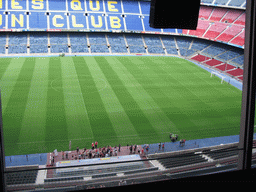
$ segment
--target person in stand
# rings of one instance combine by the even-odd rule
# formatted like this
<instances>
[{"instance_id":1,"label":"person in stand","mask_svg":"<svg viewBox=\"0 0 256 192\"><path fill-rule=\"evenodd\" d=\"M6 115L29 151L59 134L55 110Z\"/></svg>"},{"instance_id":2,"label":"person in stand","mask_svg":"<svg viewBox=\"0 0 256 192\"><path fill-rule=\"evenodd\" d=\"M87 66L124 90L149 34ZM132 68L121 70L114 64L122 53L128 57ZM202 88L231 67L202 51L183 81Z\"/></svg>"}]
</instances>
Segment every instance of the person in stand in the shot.
<instances>
[{"instance_id":1,"label":"person in stand","mask_svg":"<svg viewBox=\"0 0 256 192\"><path fill-rule=\"evenodd\" d=\"M180 142L180 146L184 146L185 144L185 139L181 139Z\"/></svg>"},{"instance_id":2,"label":"person in stand","mask_svg":"<svg viewBox=\"0 0 256 192\"><path fill-rule=\"evenodd\" d=\"M133 149L131 145L130 147L130 154L132 154L132 149Z\"/></svg>"},{"instance_id":3,"label":"person in stand","mask_svg":"<svg viewBox=\"0 0 256 192\"><path fill-rule=\"evenodd\" d=\"M62 155L62 160L64 160L64 151L61 151Z\"/></svg>"},{"instance_id":4,"label":"person in stand","mask_svg":"<svg viewBox=\"0 0 256 192\"><path fill-rule=\"evenodd\" d=\"M146 146L146 151L148 154L149 147L148 143Z\"/></svg>"},{"instance_id":5,"label":"person in stand","mask_svg":"<svg viewBox=\"0 0 256 192\"><path fill-rule=\"evenodd\" d=\"M68 151L66 151L66 159L68 159Z\"/></svg>"},{"instance_id":6,"label":"person in stand","mask_svg":"<svg viewBox=\"0 0 256 192\"><path fill-rule=\"evenodd\" d=\"M52 167L54 164L54 155L52 158Z\"/></svg>"},{"instance_id":7,"label":"person in stand","mask_svg":"<svg viewBox=\"0 0 256 192\"><path fill-rule=\"evenodd\" d=\"M119 144L118 148L119 146L119 150L118 150L120 153L121 144Z\"/></svg>"}]
</instances>

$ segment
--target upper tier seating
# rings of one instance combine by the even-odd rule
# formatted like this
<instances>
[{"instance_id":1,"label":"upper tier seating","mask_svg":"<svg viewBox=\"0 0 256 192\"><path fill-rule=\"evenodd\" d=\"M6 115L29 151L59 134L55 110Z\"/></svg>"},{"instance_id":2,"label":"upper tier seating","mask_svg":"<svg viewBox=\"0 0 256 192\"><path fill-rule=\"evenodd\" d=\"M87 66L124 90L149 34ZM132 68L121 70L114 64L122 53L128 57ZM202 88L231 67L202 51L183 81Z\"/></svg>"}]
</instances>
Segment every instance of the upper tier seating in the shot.
<instances>
[{"instance_id":1,"label":"upper tier seating","mask_svg":"<svg viewBox=\"0 0 256 192\"><path fill-rule=\"evenodd\" d=\"M217 6L215 5L225 6L230 7L228 6L235 7L245 7L246 3L246 0L202 0L201 3L202 4L208 4L213 5Z\"/></svg>"},{"instance_id":2,"label":"upper tier seating","mask_svg":"<svg viewBox=\"0 0 256 192\"><path fill-rule=\"evenodd\" d=\"M230 9L217 7L213 7L201 6L200 8L199 15L198 26L196 30L183 30L183 34L191 35L209 39L221 41L229 43L236 44L242 46L244 45L244 35L243 31L245 27L245 10Z\"/></svg>"}]
</instances>

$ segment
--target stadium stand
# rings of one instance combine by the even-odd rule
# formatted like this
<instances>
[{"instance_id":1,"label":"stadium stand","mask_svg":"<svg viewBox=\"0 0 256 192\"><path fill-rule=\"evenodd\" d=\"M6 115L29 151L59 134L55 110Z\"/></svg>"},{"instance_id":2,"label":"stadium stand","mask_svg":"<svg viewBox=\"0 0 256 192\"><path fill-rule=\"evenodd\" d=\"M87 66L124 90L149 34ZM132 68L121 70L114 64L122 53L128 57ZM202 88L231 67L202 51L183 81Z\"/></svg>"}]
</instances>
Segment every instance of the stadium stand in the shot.
<instances>
[{"instance_id":1,"label":"stadium stand","mask_svg":"<svg viewBox=\"0 0 256 192\"><path fill-rule=\"evenodd\" d=\"M205 4L213 6L222 6L226 7L241 8L245 8L246 4L246 0L202 0L201 3L204 4Z\"/></svg>"},{"instance_id":2,"label":"stadium stand","mask_svg":"<svg viewBox=\"0 0 256 192\"><path fill-rule=\"evenodd\" d=\"M47 47L48 41L48 37L46 33L38 33L34 32L36 33L31 33L29 34L30 48L30 53L48 53L48 45Z\"/></svg>"},{"instance_id":3,"label":"stadium stand","mask_svg":"<svg viewBox=\"0 0 256 192\"><path fill-rule=\"evenodd\" d=\"M11 54L17 54L21 53L26 54L27 52L27 34L21 33L9 33L8 36L8 53Z\"/></svg>"},{"instance_id":4,"label":"stadium stand","mask_svg":"<svg viewBox=\"0 0 256 192\"><path fill-rule=\"evenodd\" d=\"M147 46L149 54L150 53L164 54L165 53L163 48L161 40L159 36L149 35L145 36L144 37L145 45Z\"/></svg>"},{"instance_id":5,"label":"stadium stand","mask_svg":"<svg viewBox=\"0 0 256 192\"><path fill-rule=\"evenodd\" d=\"M109 49L107 45L107 41L105 35L105 34L100 33L94 34L96 33L90 33L88 34L89 40L89 42L92 54L93 53L109 53Z\"/></svg>"},{"instance_id":6,"label":"stadium stand","mask_svg":"<svg viewBox=\"0 0 256 192\"><path fill-rule=\"evenodd\" d=\"M5 54L6 46L6 34L2 35L0 37L0 54Z\"/></svg>"},{"instance_id":7,"label":"stadium stand","mask_svg":"<svg viewBox=\"0 0 256 192\"><path fill-rule=\"evenodd\" d=\"M122 34L116 34L108 33L107 35L108 41L111 46L111 49L112 53L126 53L126 54L128 53L127 48L127 46L125 42L124 35Z\"/></svg>"},{"instance_id":8,"label":"stadium stand","mask_svg":"<svg viewBox=\"0 0 256 192\"><path fill-rule=\"evenodd\" d=\"M72 53L89 53L88 44L87 36L85 34L81 33L69 33L70 42Z\"/></svg>"},{"instance_id":9,"label":"stadium stand","mask_svg":"<svg viewBox=\"0 0 256 192\"><path fill-rule=\"evenodd\" d=\"M17 170L26 168L27 171L25 171L10 173L6 174L6 179L7 185L11 185L28 184L32 184L36 182L36 178L37 178L38 171L32 170L38 168L38 166L28 166L24 167L10 167L6 169L9 171L13 170L17 171ZM32 171L29 171L30 170Z\"/></svg>"},{"instance_id":10,"label":"stadium stand","mask_svg":"<svg viewBox=\"0 0 256 192\"><path fill-rule=\"evenodd\" d=\"M141 35L137 34L126 34L125 37L126 37L127 43L129 47L130 53L146 53L146 52L143 41L141 37Z\"/></svg>"},{"instance_id":11,"label":"stadium stand","mask_svg":"<svg viewBox=\"0 0 256 192\"><path fill-rule=\"evenodd\" d=\"M50 41L51 54L52 53L68 53L68 48L67 33L49 33Z\"/></svg>"}]
</instances>

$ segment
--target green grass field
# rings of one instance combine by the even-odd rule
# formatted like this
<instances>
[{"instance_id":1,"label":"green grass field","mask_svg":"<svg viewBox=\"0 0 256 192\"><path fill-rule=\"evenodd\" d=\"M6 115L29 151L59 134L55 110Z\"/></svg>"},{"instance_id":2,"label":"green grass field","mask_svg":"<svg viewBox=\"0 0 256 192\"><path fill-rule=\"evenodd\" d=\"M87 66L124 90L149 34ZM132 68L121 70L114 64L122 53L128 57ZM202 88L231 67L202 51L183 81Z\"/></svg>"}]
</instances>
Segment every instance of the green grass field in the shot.
<instances>
[{"instance_id":1,"label":"green grass field","mask_svg":"<svg viewBox=\"0 0 256 192\"><path fill-rule=\"evenodd\" d=\"M169 141L169 132L176 133L187 140L222 136L235 135L239 134L242 92L228 83L221 84L218 77L210 77L210 73L190 62L180 58L170 57L153 57L101 56L90 56L86 57L72 57L0 58L0 69L3 122L5 155L27 154L53 151L55 148L59 151L68 149L70 140L72 140L72 149L88 147L95 141L99 141L99 146L114 145L140 144L164 142Z\"/></svg>"}]
</instances>

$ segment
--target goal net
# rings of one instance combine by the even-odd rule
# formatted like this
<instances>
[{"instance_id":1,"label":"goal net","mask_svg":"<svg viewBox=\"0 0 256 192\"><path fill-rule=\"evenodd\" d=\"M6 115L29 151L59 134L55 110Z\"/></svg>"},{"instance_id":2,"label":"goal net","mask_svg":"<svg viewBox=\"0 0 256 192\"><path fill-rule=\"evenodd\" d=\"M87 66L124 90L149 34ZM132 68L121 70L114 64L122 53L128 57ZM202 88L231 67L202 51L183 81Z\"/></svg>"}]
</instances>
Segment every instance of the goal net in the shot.
<instances>
[{"instance_id":1,"label":"goal net","mask_svg":"<svg viewBox=\"0 0 256 192\"><path fill-rule=\"evenodd\" d=\"M225 77L219 73L217 72L213 72L215 71L211 72L211 77L216 76L220 78L221 80L221 84L223 84L223 82L226 77Z\"/></svg>"}]
</instances>

